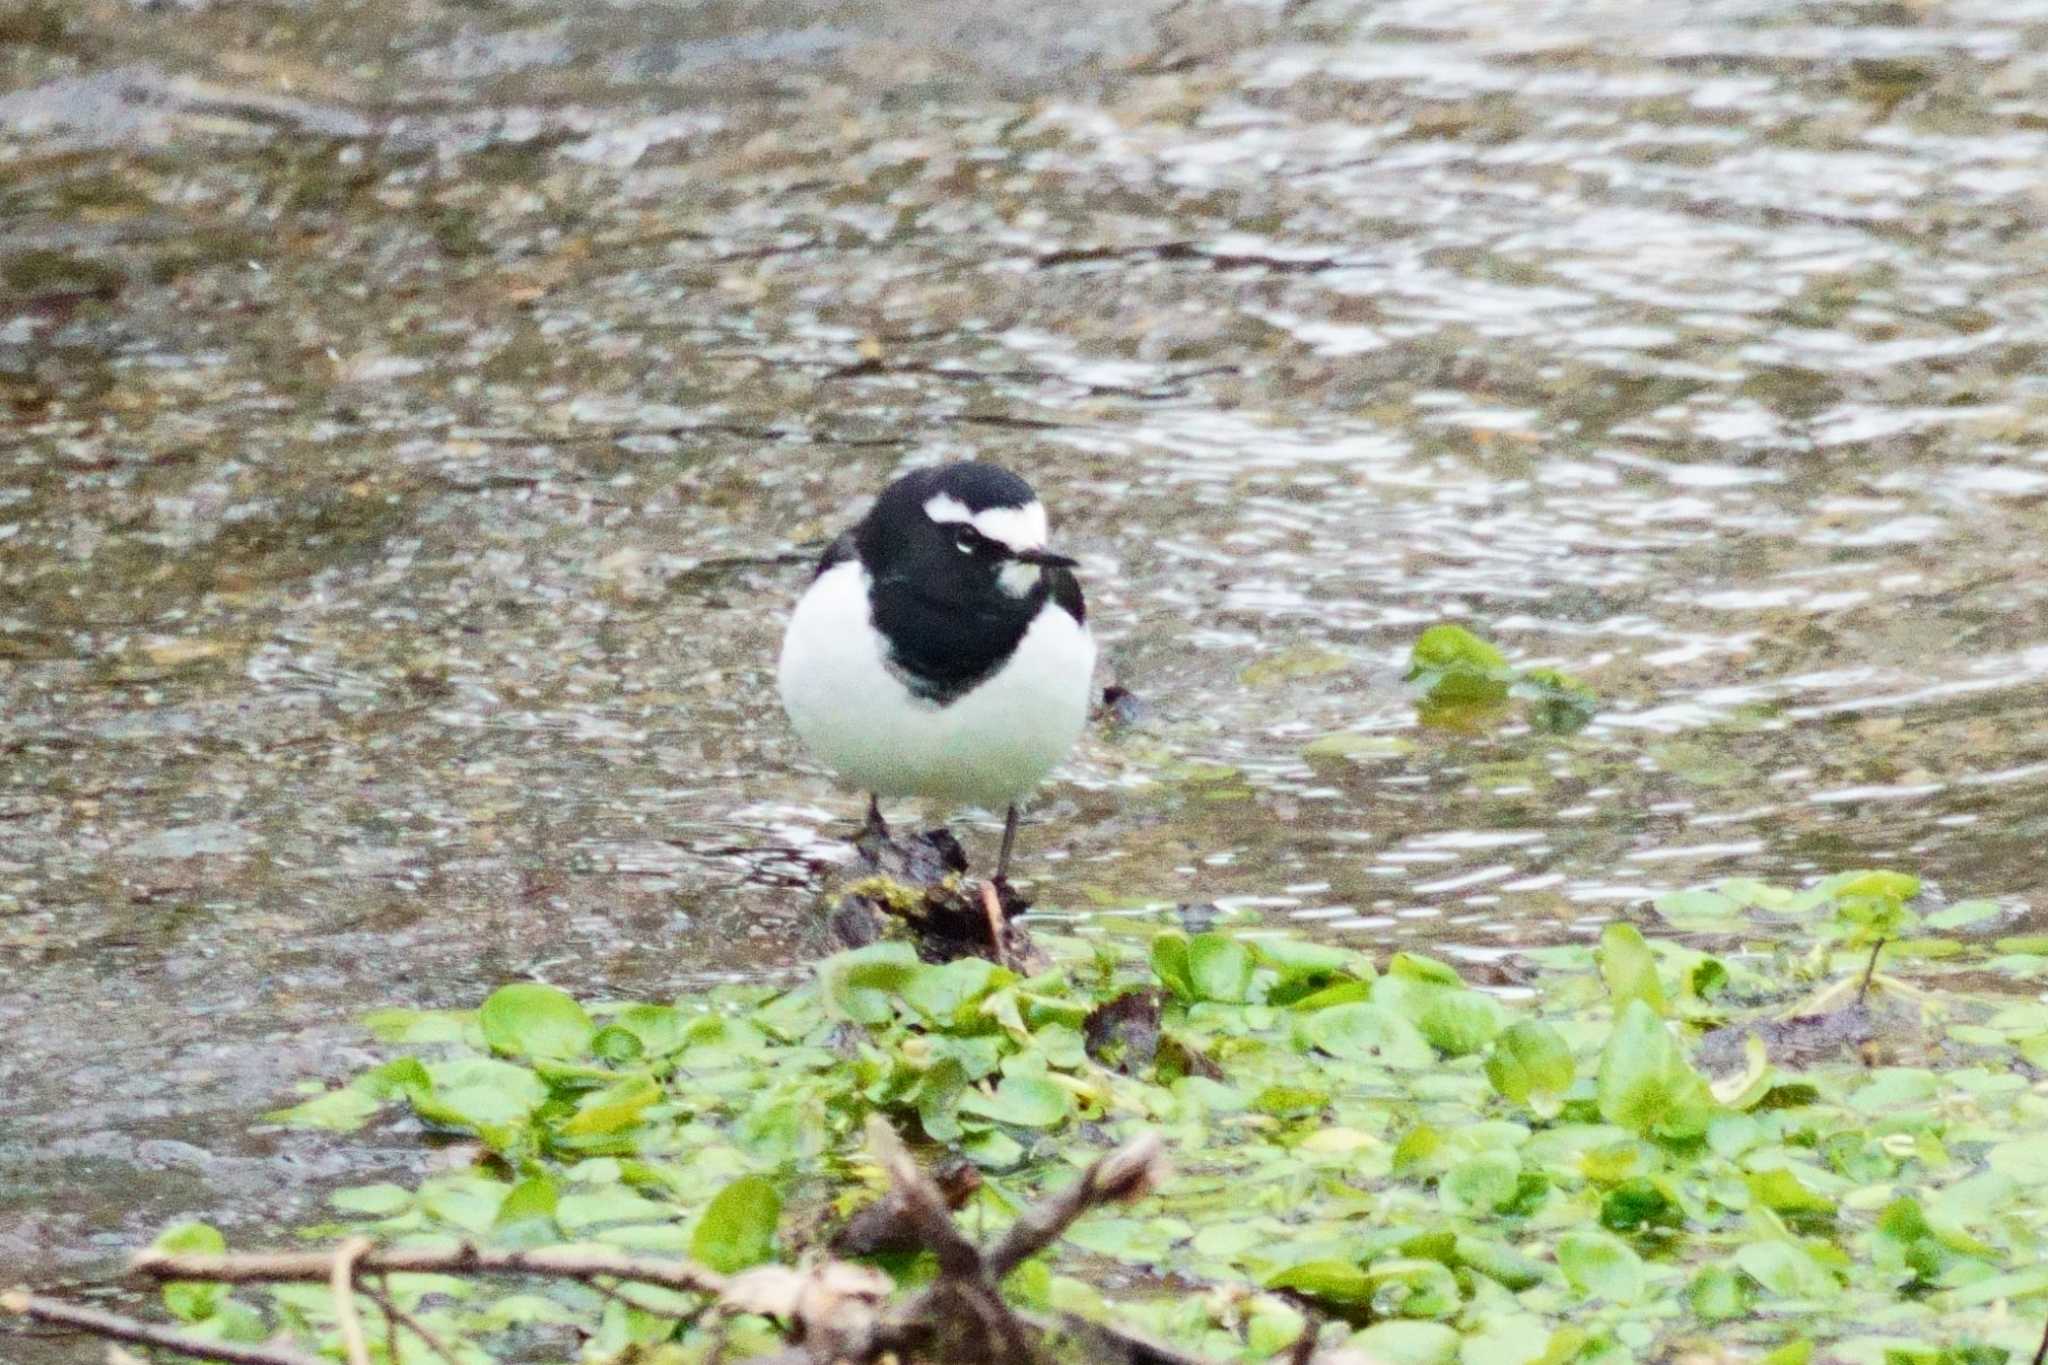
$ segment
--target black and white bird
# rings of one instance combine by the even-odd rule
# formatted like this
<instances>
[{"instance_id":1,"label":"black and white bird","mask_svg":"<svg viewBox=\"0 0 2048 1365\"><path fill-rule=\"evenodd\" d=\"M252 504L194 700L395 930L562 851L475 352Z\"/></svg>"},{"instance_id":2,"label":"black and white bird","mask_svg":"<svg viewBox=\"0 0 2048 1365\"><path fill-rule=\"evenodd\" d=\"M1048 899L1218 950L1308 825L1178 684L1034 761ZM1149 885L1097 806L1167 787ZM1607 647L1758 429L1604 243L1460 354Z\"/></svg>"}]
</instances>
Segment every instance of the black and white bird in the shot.
<instances>
[{"instance_id":1,"label":"black and white bird","mask_svg":"<svg viewBox=\"0 0 2048 1365\"><path fill-rule=\"evenodd\" d=\"M1024 479L988 463L958 463L913 472L888 485L864 519L829 546L788 624L779 664L779 688L786 712L803 743L846 782L869 792L868 826L884 831L878 798L910 796L1007 812L996 877L1005 879L1017 831L1018 804L1069 751L1086 723L1096 653L1072 559L1047 549L1048 520L1044 507Z\"/></svg>"}]
</instances>

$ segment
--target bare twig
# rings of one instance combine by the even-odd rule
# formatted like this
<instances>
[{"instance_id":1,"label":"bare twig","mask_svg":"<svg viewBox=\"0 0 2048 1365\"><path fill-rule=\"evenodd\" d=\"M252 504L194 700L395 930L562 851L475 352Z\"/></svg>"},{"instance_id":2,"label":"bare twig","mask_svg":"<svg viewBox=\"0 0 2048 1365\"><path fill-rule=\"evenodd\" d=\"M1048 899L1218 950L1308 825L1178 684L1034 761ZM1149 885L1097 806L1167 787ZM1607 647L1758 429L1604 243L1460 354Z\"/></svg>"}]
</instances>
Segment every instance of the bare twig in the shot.
<instances>
[{"instance_id":1,"label":"bare twig","mask_svg":"<svg viewBox=\"0 0 2048 1365\"><path fill-rule=\"evenodd\" d=\"M694 1315L672 1309L658 1308L637 1299L625 1292L622 1287L594 1280L585 1282L602 1297L616 1302L629 1309L658 1317L665 1317L680 1321L688 1320Z\"/></svg>"},{"instance_id":2,"label":"bare twig","mask_svg":"<svg viewBox=\"0 0 2048 1365\"><path fill-rule=\"evenodd\" d=\"M1875 975L1880 953L1886 945L1887 940L1880 938L1873 946L1868 962L1856 995L1856 1003L1859 1007L1863 1005Z\"/></svg>"},{"instance_id":3,"label":"bare twig","mask_svg":"<svg viewBox=\"0 0 2048 1365\"><path fill-rule=\"evenodd\" d=\"M452 1248L374 1248L355 1263L363 1273L434 1273L488 1276L531 1276L593 1283L601 1279L619 1279L715 1296L724 1291L726 1278L694 1263L640 1257L599 1248L573 1247L500 1250L466 1244ZM131 1261L131 1273L154 1280L197 1280L231 1283L323 1282L329 1278L334 1262L332 1253L193 1254L146 1250Z\"/></svg>"},{"instance_id":4,"label":"bare twig","mask_svg":"<svg viewBox=\"0 0 2048 1365\"><path fill-rule=\"evenodd\" d=\"M383 1280L378 1287L364 1286L365 1291L385 1316L390 1335L386 1351L393 1365L397 1365L398 1359L396 1328L401 1325L411 1332L447 1365L458 1365L456 1357L435 1332L428 1328L415 1316L397 1304L389 1291L388 1280Z\"/></svg>"},{"instance_id":5,"label":"bare twig","mask_svg":"<svg viewBox=\"0 0 2048 1365\"><path fill-rule=\"evenodd\" d=\"M334 1253L329 1279L335 1312L346 1359L350 1365L370 1365L367 1341L354 1299L354 1280L357 1263L374 1245L368 1237L357 1236L346 1239Z\"/></svg>"},{"instance_id":6,"label":"bare twig","mask_svg":"<svg viewBox=\"0 0 2048 1365\"><path fill-rule=\"evenodd\" d=\"M980 887L982 902L988 925L991 956L997 965L1006 968L1010 966L1005 943L1005 918L994 882L985 880Z\"/></svg>"},{"instance_id":7,"label":"bare twig","mask_svg":"<svg viewBox=\"0 0 2048 1365\"><path fill-rule=\"evenodd\" d=\"M2043 1337L2032 1358L2031 1365L2044 1365L2044 1362L2048 1362L2048 1326L2044 1326Z\"/></svg>"},{"instance_id":8,"label":"bare twig","mask_svg":"<svg viewBox=\"0 0 2048 1365\"><path fill-rule=\"evenodd\" d=\"M921 1242L937 1257L942 1276L956 1279L979 1279L983 1271L980 1251L960 1233L943 1198L908 1153L892 1128L877 1116L870 1116L867 1125L867 1137L871 1152L888 1173L909 1222Z\"/></svg>"},{"instance_id":9,"label":"bare twig","mask_svg":"<svg viewBox=\"0 0 2048 1365\"><path fill-rule=\"evenodd\" d=\"M1314 1312L1306 1312L1302 1331L1288 1351L1288 1365L1313 1365L1321 1324Z\"/></svg>"},{"instance_id":10,"label":"bare twig","mask_svg":"<svg viewBox=\"0 0 2048 1365\"><path fill-rule=\"evenodd\" d=\"M231 1342L197 1337L178 1330L16 1290L0 1296L0 1309L35 1321L71 1327L103 1339L156 1347L197 1359L222 1362L226 1365L332 1365L313 1356L285 1346Z\"/></svg>"},{"instance_id":11,"label":"bare twig","mask_svg":"<svg viewBox=\"0 0 2048 1365\"><path fill-rule=\"evenodd\" d=\"M1025 1313L1018 1316L1036 1331L1046 1335L1065 1334L1088 1348L1088 1359L1102 1365L1201 1365L1213 1365L1207 1359L1187 1353L1143 1335L1107 1325L1067 1312L1054 1315Z\"/></svg>"},{"instance_id":12,"label":"bare twig","mask_svg":"<svg viewBox=\"0 0 2048 1365\"><path fill-rule=\"evenodd\" d=\"M764 1266L729 1278L688 1262L641 1257L599 1248L488 1249L467 1245L446 1249L376 1247L357 1237L331 1252L206 1255L145 1251L132 1262L132 1273L156 1281L208 1281L227 1284L324 1282L333 1290L346 1365L368 1365L368 1349L353 1295L363 1293L383 1312L394 1362L399 1326L411 1332L447 1365L459 1365L455 1350L391 1298L388 1275L408 1273L572 1279L640 1309L624 1288L639 1283L706 1297L702 1310L663 1314L719 1326L731 1313L760 1313L783 1320L792 1347L763 1365L815 1365L826 1360L872 1365L894 1353L1019 1365L1038 1360L1037 1339L1048 1332L1073 1336L1107 1365L1204 1365L1200 1358L1119 1329L1066 1315L1039 1317L1018 1314L998 1289L1003 1277L1057 1240L1075 1220L1097 1205L1140 1197L1164 1176L1163 1146L1155 1135L1145 1134L1098 1159L1074 1182L1030 1207L985 1251L954 1223L948 1201L889 1126L874 1116L867 1127L870 1149L888 1175L904 1228L939 1260L939 1279L890 1307L891 1282L874 1271L835 1260L804 1268ZM215 1342L20 1292L0 1299L0 1306L116 1340L158 1346L229 1365L323 1365L291 1348ZM1313 1331L1294 1347L1292 1365L1311 1358ZM357 1289L357 1276L377 1277Z\"/></svg>"},{"instance_id":13,"label":"bare twig","mask_svg":"<svg viewBox=\"0 0 2048 1365\"><path fill-rule=\"evenodd\" d=\"M389 1293L389 1276L380 1276L376 1287L365 1286L365 1291L377 1304L383 1316L384 1323L386 1358L390 1365L399 1365L399 1357L397 1308Z\"/></svg>"},{"instance_id":14,"label":"bare twig","mask_svg":"<svg viewBox=\"0 0 2048 1365\"><path fill-rule=\"evenodd\" d=\"M985 1257L988 1274L998 1281L1018 1265L1055 1242L1076 1219L1095 1205L1133 1199L1149 1191L1164 1175L1163 1145L1156 1134L1148 1133L1121 1146L1092 1164L1079 1180L1050 1197L1026 1209Z\"/></svg>"},{"instance_id":15,"label":"bare twig","mask_svg":"<svg viewBox=\"0 0 2048 1365\"><path fill-rule=\"evenodd\" d=\"M902 1198L907 1218L920 1240L940 1258L940 1279L894 1311L878 1334L877 1345L901 1351L940 1340L942 1347L930 1354L1023 1363L1035 1358L1026 1323L1005 1303L997 1286L1005 1274L1053 1241L1083 1212L1098 1204L1138 1196L1160 1176L1162 1164L1157 1136L1141 1137L1098 1160L1074 1184L1027 1210L986 1255L967 1242L954 1224L941 1197L886 1125L871 1119L868 1141L893 1181L892 1197ZM1174 1365L1177 1357L1153 1354L1145 1344L1133 1342L1118 1349L1127 1360L1157 1360Z\"/></svg>"}]
</instances>

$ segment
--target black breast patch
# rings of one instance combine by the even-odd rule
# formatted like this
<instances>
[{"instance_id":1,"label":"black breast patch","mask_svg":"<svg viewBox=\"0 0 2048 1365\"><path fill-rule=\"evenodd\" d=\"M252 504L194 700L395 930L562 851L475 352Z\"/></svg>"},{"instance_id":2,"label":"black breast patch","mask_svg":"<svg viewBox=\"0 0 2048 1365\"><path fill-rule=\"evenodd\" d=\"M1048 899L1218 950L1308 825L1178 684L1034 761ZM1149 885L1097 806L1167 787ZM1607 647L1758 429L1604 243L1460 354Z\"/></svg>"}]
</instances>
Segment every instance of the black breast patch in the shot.
<instances>
[{"instance_id":1,"label":"black breast patch","mask_svg":"<svg viewBox=\"0 0 2048 1365\"><path fill-rule=\"evenodd\" d=\"M951 704L991 677L1009 659L1048 597L1043 583L1021 599L987 593L970 602L929 595L904 578L884 578L871 589L872 619L889 643L889 663L915 696L942 706Z\"/></svg>"}]
</instances>

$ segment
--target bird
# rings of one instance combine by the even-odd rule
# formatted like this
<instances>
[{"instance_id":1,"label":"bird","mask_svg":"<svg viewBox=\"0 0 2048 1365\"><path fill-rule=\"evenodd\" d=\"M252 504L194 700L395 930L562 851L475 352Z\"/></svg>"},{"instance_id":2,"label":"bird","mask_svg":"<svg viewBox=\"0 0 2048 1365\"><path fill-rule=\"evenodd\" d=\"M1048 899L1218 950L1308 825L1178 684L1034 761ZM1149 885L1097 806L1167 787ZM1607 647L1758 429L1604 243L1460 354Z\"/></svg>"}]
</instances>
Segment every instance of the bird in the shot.
<instances>
[{"instance_id":1,"label":"bird","mask_svg":"<svg viewBox=\"0 0 2048 1365\"><path fill-rule=\"evenodd\" d=\"M1022 801L1068 753L1086 724L1096 651L1073 558L1047 549L1048 513L1027 480L992 463L962 462L915 470L889 483L860 521L829 544L789 618L778 663L778 687L785 713L803 744L845 783L868 792L867 830L888 837L879 800L906 797L1006 812L995 881L1006 885Z\"/></svg>"}]
</instances>

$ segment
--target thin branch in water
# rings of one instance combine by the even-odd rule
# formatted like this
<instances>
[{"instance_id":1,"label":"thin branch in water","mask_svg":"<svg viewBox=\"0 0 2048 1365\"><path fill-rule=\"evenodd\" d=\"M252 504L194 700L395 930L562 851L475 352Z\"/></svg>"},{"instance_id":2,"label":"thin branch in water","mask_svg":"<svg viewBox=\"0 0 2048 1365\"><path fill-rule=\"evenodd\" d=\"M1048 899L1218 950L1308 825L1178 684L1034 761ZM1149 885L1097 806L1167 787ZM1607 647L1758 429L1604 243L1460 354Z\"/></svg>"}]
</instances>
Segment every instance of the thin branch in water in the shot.
<instances>
[{"instance_id":1,"label":"thin branch in water","mask_svg":"<svg viewBox=\"0 0 2048 1365\"><path fill-rule=\"evenodd\" d=\"M355 1264L362 1273L430 1273L496 1276L530 1276L582 1281L624 1280L717 1297L725 1291L726 1277L688 1262L652 1259L593 1247L570 1247L500 1250L465 1244L452 1248L377 1248L364 1253ZM333 1254L325 1252L229 1254L171 1253L153 1249L141 1252L131 1262L130 1273L153 1280L201 1280L229 1283L325 1282L333 1269Z\"/></svg>"},{"instance_id":2,"label":"thin branch in water","mask_svg":"<svg viewBox=\"0 0 2048 1365\"><path fill-rule=\"evenodd\" d=\"M200 1360L218 1361L228 1365L333 1365L319 1358L285 1346L233 1342L196 1337L172 1328L147 1323L108 1312L17 1291L0 1295L0 1309L35 1321L74 1328L103 1339L163 1349Z\"/></svg>"},{"instance_id":3,"label":"thin branch in water","mask_svg":"<svg viewBox=\"0 0 2048 1365\"><path fill-rule=\"evenodd\" d=\"M990 881L984 881L981 886L981 898L988 925L992 958L997 965L1006 968L1010 966L1005 946L1005 918L995 884Z\"/></svg>"},{"instance_id":4,"label":"thin branch in water","mask_svg":"<svg viewBox=\"0 0 2048 1365\"><path fill-rule=\"evenodd\" d=\"M690 1320L695 1315L671 1309L658 1308L640 1301L624 1291L623 1287L598 1280L586 1281L590 1288L608 1300L615 1301L628 1309L680 1321Z\"/></svg>"},{"instance_id":5,"label":"thin branch in water","mask_svg":"<svg viewBox=\"0 0 2048 1365\"><path fill-rule=\"evenodd\" d=\"M1068 1312L1055 1315L1029 1313L1019 1314L1020 1319L1043 1335L1064 1335L1088 1348L1088 1359L1100 1365L1213 1365L1206 1358L1189 1354L1140 1334L1109 1326Z\"/></svg>"},{"instance_id":6,"label":"thin branch in water","mask_svg":"<svg viewBox=\"0 0 2048 1365\"><path fill-rule=\"evenodd\" d=\"M389 1293L389 1276L379 1276L376 1287L365 1286L365 1291L379 1307L384 1319L386 1357L390 1365L399 1365L398 1324L396 1317L396 1306Z\"/></svg>"},{"instance_id":7,"label":"thin branch in water","mask_svg":"<svg viewBox=\"0 0 2048 1365\"><path fill-rule=\"evenodd\" d=\"M456 1358L444 1342L415 1316L397 1305L389 1290L388 1277L380 1279L379 1287L365 1287L363 1291L371 1297L385 1317L389 1334L387 1353L393 1365L398 1364L397 1329L401 1324L448 1365L458 1365Z\"/></svg>"},{"instance_id":8,"label":"thin branch in water","mask_svg":"<svg viewBox=\"0 0 2048 1365\"><path fill-rule=\"evenodd\" d=\"M979 1250L960 1233L943 1198L914 1161L893 1129L877 1116L870 1116L867 1125L867 1139L871 1151L889 1175L908 1221L925 1247L936 1256L942 1276L955 1279L980 1279L984 1266Z\"/></svg>"},{"instance_id":9,"label":"thin branch in water","mask_svg":"<svg viewBox=\"0 0 2048 1365\"><path fill-rule=\"evenodd\" d=\"M375 1245L366 1237L357 1236L346 1239L334 1253L329 1279L337 1321L348 1365L370 1365L367 1340L354 1298L354 1280L357 1262Z\"/></svg>"},{"instance_id":10,"label":"thin branch in water","mask_svg":"<svg viewBox=\"0 0 2048 1365\"><path fill-rule=\"evenodd\" d=\"M1321 1322L1312 1311L1305 1314L1304 1328L1288 1351L1288 1365L1312 1365L1320 1332Z\"/></svg>"},{"instance_id":11,"label":"thin branch in water","mask_svg":"<svg viewBox=\"0 0 2048 1365\"><path fill-rule=\"evenodd\" d=\"M1163 1145L1156 1133L1146 1133L1094 1162L1076 1182L1025 1210L984 1258L989 1275L998 1282L1018 1265L1055 1242L1076 1219L1098 1204L1135 1199L1152 1189L1164 1175Z\"/></svg>"},{"instance_id":12,"label":"thin branch in water","mask_svg":"<svg viewBox=\"0 0 2048 1365\"><path fill-rule=\"evenodd\" d=\"M1856 997L1856 1007L1862 1007L1873 980L1880 954L1887 941L1881 937L1873 946Z\"/></svg>"}]
</instances>

